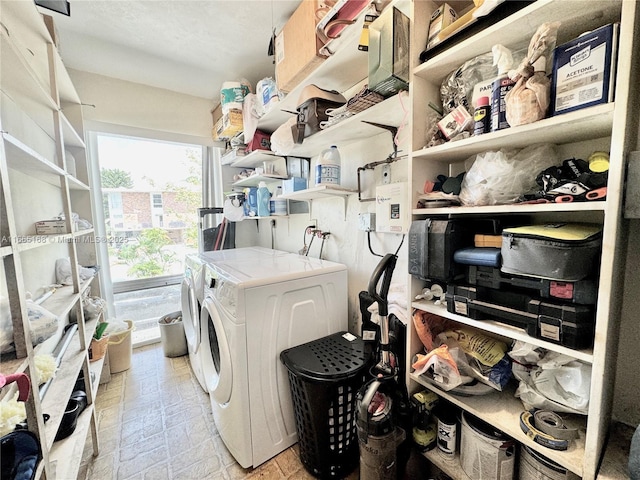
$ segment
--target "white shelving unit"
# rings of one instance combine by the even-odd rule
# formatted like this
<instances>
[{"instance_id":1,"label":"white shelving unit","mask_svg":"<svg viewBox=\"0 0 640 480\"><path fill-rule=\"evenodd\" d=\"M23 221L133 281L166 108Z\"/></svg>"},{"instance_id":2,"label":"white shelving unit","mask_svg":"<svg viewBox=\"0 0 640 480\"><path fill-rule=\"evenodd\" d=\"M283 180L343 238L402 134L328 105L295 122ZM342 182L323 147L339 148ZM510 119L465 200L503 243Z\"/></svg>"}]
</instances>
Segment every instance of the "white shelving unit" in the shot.
<instances>
[{"instance_id":1,"label":"white shelving unit","mask_svg":"<svg viewBox=\"0 0 640 480\"><path fill-rule=\"evenodd\" d=\"M268 133L272 133L289 119L296 110L302 90L308 85L314 84L323 89L341 92L347 99L366 83L368 75L368 53L358 50L364 17L364 13L342 34L339 49L318 66L315 70L260 119L257 128ZM410 100L407 94L403 93L389 98L359 113L326 128L304 139L302 144L297 144L287 156L312 159L331 145L342 146L367 139L377 135L384 134L385 130L366 122L390 126L398 128L409 122ZM322 187L314 187L282 196L290 200L301 200L310 202L315 199L342 197L346 205L346 197L358 191L343 189L330 189ZM273 158L273 152L257 151L240 158L225 166L252 168L261 165L263 161ZM394 0L393 4L408 15L411 3L406 0ZM248 185L253 182L247 179L233 185Z\"/></svg>"},{"instance_id":2,"label":"white shelving unit","mask_svg":"<svg viewBox=\"0 0 640 480\"><path fill-rule=\"evenodd\" d=\"M307 189L285 194L280 197L290 200L295 200L308 201L310 204L314 199L331 198L342 198L346 218L347 197L357 193L357 191L338 187L334 187L325 185L321 185Z\"/></svg>"},{"instance_id":3,"label":"white shelving unit","mask_svg":"<svg viewBox=\"0 0 640 480\"><path fill-rule=\"evenodd\" d=\"M592 366L592 378L588 416L567 416L566 421L580 429L579 438L565 451L555 451L537 444L521 431L519 417L524 408L511 387L506 391L475 397L460 396L445 392L423 377L408 373L410 391L428 388L463 410L480 418L585 480L595 479L610 423L620 312L625 239L628 226L622 215L622 204L627 157L638 145L634 106L638 104L638 92L635 86L639 63L637 33L640 26L640 7L637 2L617 1L604 2L548 0L538 0L480 32L457 43L421 64L418 59L426 41L430 15L437 6L435 2L412 2L412 50L413 72L411 84L412 136L409 178L412 192L421 192L426 179L434 179L439 175L456 175L465 170L464 162L471 156L486 151L508 147L521 148L537 143L554 143L563 158L586 157L595 150L610 151L607 198L580 203L511 205L474 207L416 208L412 210L413 221L435 216L457 219L499 216L524 213L535 223L554 221L582 221L601 224L603 229L603 247L601 259L593 349L576 350L528 336L523 330L492 320L476 320L448 312L445 307L426 301L414 301L411 308L434 313L463 325L468 325L506 339L521 340L550 351L561 353ZM539 25L548 21L561 21L557 44L565 42L588 30L613 22L621 22L616 76L615 103L609 103L545 119L532 124L515 127L425 149L428 102L440 104L439 88L444 78L467 60L490 51L495 42L509 47L526 46ZM467 479L457 459L445 461L433 451L424 456L455 479ZM425 349L413 330L409 338L409 358ZM410 299L420 293L426 282L410 276ZM415 207L418 194L412 193L409 200Z\"/></svg>"},{"instance_id":4,"label":"white shelving unit","mask_svg":"<svg viewBox=\"0 0 640 480\"><path fill-rule=\"evenodd\" d=\"M76 478L87 435L91 431L94 455L98 454L97 424L94 402L104 358L90 364L87 351L98 319L85 320L81 299L87 294L100 295L97 277L81 282L77 265L90 266L97 264L93 228L77 231L71 213L91 221L91 197L80 101L40 13L32 2L5 2L2 6L0 93L1 110L0 115L0 253L2 257L0 296L9 302L16 354L3 354L0 364L1 373L25 372L33 380L35 354L51 354L61 337L70 313L74 311L78 327L63 355L54 376L41 399L35 384L26 406L28 428L37 435L43 449L43 460L38 468L37 478ZM27 291L35 294L41 287L56 283L55 265L58 258L70 258L72 284L59 288L40 305L60 319L57 335L34 347L30 344L30 328L26 305ZM88 405L79 418L73 434L65 439L53 442L80 371L84 373ZM66 233L51 235L36 235L34 223L61 215L66 219ZM73 173L67 167L67 151L72 154L76 163ZM10 389L3 389L0 398L11 393ZM91 379L90 371L95 372L95 383ZM44 424L43 413L50 415Z\"/></svg>"}]
</instances>

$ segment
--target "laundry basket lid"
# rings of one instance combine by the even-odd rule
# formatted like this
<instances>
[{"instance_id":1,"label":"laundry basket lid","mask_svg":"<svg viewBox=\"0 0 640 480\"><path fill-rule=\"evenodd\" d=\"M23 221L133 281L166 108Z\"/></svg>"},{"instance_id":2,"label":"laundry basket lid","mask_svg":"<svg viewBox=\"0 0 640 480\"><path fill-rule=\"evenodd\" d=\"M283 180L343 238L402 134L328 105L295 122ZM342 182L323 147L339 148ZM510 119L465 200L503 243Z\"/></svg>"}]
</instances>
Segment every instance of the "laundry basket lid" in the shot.
<instances>
[{"instance_id":1,"label":"laundry basket lid","mask_svg":"<svg viewBox=\"0 0 640 480\"><path fill-rule=\"evenodd\" d=\"M361 338L346 332L342 331L298 346L283 350L280 355L281 360L292 373L303 377L309 380L324 381L335 380L350 377L358 373L368 365L369 356L365 351L365 344Z\"/></svg>"}]
</instances>

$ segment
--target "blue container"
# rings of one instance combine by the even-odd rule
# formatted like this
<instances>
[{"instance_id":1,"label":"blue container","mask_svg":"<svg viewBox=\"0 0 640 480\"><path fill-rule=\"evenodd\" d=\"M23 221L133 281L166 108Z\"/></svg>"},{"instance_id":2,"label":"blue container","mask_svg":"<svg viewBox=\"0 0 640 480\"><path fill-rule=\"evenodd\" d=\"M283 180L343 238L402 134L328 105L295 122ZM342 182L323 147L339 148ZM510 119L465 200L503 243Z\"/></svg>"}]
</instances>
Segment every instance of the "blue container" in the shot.
<instances>
[{"instance_id":1,"label":"blue container","mask_svg":"<svg viewBox=\"0 0 640 480\"><path fill-rule=\"evenodd\" d=\"M257 216L258 214L257 191L257 187L250 187L244 189L245 197L245 201L243 204L244 211L244 215L248 217L251 216Z\"/></svg>"}]
</instances>

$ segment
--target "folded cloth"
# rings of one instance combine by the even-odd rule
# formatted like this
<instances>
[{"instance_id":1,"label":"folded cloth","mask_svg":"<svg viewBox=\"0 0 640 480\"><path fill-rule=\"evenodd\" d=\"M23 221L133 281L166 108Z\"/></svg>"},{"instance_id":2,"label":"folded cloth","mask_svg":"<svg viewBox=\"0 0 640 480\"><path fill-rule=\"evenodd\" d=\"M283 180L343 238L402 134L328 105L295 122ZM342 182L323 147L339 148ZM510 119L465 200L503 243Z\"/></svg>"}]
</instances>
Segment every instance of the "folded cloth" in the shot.
<instances>
[{"instance_id":1,"label":"folded cloth","mask_svg":"<svg viewBox=\"0 0 640 480\"><path fill-rule=\"evenodd\" d=\"M400 284L391 284L389 288L389 292L387 296L388 310L389 315L393 314L406 325L409 319L407 308L408 309L406 285ZM375 302L366 309L372 314L372 320L374 323L378 323L377 319L378 309L378 303Z\"/></svg>"}]
</instances>

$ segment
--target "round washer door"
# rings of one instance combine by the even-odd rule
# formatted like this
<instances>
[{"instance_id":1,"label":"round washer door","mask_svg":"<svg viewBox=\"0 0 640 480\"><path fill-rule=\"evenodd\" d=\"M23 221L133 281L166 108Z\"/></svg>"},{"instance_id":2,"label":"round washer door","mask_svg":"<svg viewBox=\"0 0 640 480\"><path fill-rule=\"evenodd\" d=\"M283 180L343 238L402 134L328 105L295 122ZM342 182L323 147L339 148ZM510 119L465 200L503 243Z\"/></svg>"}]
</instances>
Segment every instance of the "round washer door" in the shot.
<instances>
[{"instance_id":1,"label":"round washer door","mask_svg":"<svg viewBox=\"0 0 640 480\"><path fill-rule=\"evenodd\" d=\"M190 353L197 353L200 345L200 339L201 329L199 323L199 314L194 282L192 276L185 276L182 283L181 290L181 303L183 318L183 324L188 348Z\"/></svg>"},{"instance_id":2,"label":"round washer door","mask_svg":"<svg viewBox=\"0 0 640 480\"><path fill-rule=\"evenodd\" d=\"M220 314L215 302L211 297L207 296L204 301L201 318L201 329L202 347L201 356L206 386L211 396L221 405L228 403L231 397L233 373L229 345Z\"/></svg>"}]
</instances>

